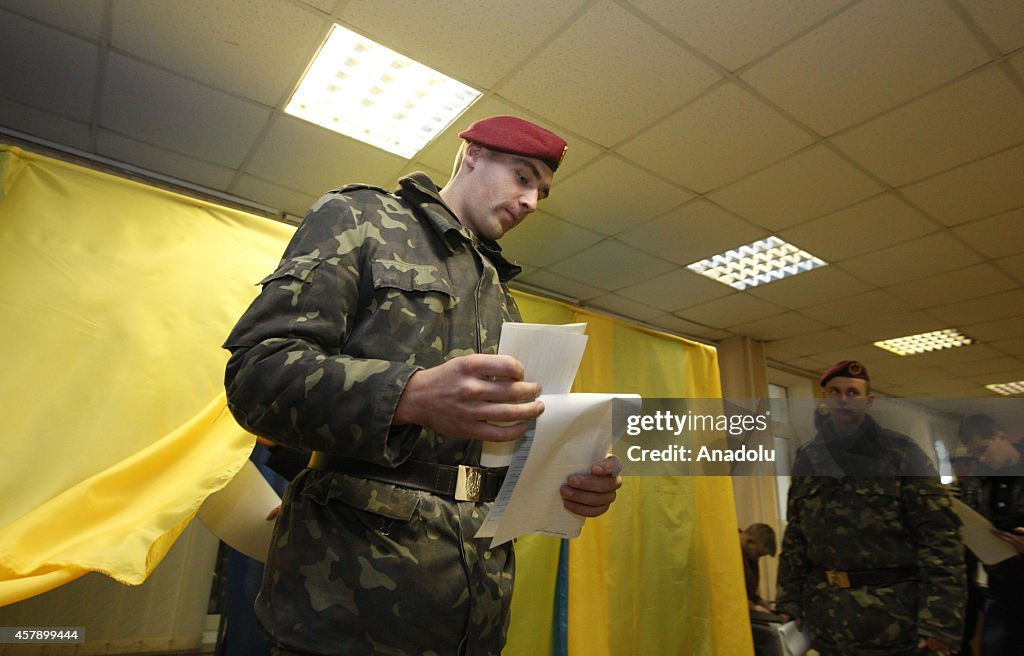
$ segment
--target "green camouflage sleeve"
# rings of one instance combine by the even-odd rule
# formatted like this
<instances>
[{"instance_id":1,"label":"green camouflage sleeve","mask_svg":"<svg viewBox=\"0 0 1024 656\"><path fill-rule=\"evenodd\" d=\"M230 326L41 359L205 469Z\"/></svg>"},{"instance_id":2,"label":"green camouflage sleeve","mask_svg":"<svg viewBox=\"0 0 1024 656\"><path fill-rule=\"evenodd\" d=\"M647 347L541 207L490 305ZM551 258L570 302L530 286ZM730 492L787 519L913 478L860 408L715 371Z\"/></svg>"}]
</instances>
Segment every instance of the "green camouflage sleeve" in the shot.
<instances>
[{"instance_id":1,"label":"green camouflage sleeve","mask_svg":"<svg viewBox=\"0 0 1024 656\"><path fill-rule=\"evenodd\" d=\"M809 479L805 477L793 477L787 496L787 525L784 532L777 579L775 611L797 617L803 617L803 591L811 571L811 566L807 553L807 541L802 527L801 504Z\"/></svg>"},{"instance_id":2,"label":"green camouflage sleeve","mask_svg":"<svg viewBox=\"0 0 1024 656\"><path fill-rule=\"evenodd\" d=\"M920 581L920 595L918 609L918 632L922 635L939 639L951 644L958 644L963 628L964 605L966 596L966 572L962 544L959 533L960 522L953 510L950 493L935 477L912 477L904 479L902 491L906 528L918 545L918 565Z\"/></svg>"},{"instance_id":3,"label":"green camouflage sleeve","mask_svg":"<svg viewBox=\"0 0 1024 656\"><path fill-rule=\"evenodd\" d=\"M242 426L255 434L289 446L324 451L389 465L403 461L408 455L420 427L392 430L391 421L407 380L419 367L406 362L342 353L352 335L354 319L373 296L368 263L374 245L384 243L378 221L361 220L361 215L377 208L362 206L343 194L331 193L320 199L297 230L277 270L262 281L262 291L236 325L224 345L232 352L226 369L225 382L229 408Z\"/></svg>"}]
</instances>

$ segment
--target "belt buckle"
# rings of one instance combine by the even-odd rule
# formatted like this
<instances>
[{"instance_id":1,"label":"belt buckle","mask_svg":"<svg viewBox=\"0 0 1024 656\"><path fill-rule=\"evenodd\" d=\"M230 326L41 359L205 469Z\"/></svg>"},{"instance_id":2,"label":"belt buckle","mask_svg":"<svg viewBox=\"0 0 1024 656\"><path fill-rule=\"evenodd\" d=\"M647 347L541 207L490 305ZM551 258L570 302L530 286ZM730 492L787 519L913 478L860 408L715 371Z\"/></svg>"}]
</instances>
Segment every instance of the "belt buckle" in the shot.
<instances>
[{"instance_id":1,"label":"belt buckle","mask_svg":"<svg viewBox=\"0 0 1024 656\"><path fill-rule=\"evenodd\" d=\"M455 499L461 501L466 501L479 502L481 497L482 483L484 470L482 468L459 465L455 493Z\"/></svg>"},{"instance_id":2,"label":"belt buckle","mask_svg":"<svg viewBox=\"0 0 1024 656\"><path fill-rule=\"evenodd\" d=\"M826 577L829 584L834 587L843 588L850 588L851 586L848 573L844 571L838 571L826 570Z\"/></svg>"}]
</instances>

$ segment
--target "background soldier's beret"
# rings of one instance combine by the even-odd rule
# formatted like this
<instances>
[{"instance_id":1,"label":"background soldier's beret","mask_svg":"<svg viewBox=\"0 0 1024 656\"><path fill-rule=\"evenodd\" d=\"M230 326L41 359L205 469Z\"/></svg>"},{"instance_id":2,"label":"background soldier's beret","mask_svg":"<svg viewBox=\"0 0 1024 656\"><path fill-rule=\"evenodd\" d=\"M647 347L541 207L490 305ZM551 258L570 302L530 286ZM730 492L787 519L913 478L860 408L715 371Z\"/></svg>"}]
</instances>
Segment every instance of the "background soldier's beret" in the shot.
<instances>
[{"instance_id":1,"label":"background soldier's beret","mask_svg":"<svg viewBox=\"0 0 1024 656\"><path fill-rule=\"evenodd\" d=\"M552 171L556 171L567 149L567 145L564 140L548 130L523 119L512 116L493 116L475 122L458 135L465 140L499 151L516 154L541 160L549 166Z\"/></svg>"},{"instance_id":2,"label":"background soldier's beret","mask_svg":"<svg viewBox=\"0 0 1024 656\"><path fill-rule=\"evenodd\" d=\"M824 387L829 380L835 377L839 377L858 378L867 381L871 381L866 368L861 362L854 360L844 360L834 365L823 374L819 382L820 386Z\"/></svg>"}]
</instances>

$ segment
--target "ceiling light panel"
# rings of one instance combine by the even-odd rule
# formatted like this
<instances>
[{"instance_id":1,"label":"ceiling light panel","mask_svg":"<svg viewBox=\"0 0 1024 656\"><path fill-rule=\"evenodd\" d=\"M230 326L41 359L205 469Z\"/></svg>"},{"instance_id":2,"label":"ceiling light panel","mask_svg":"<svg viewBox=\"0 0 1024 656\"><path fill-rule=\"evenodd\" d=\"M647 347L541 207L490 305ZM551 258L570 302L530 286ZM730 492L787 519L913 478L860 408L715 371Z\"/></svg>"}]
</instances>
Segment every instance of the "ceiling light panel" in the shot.
<instances>
[{"instance_id":1,"label":"ceiling light panel","mask_svg":"<svg viewBox=\"0 0 1024 656\"><path fill-rule=\"evenodd\" d=\"M776 237L772 236L740 247L698 262L688 265L688 269L740 290L765 284L827 265L824 261Z\"/></svg>"},{"instance_id":2,"label":"ceiling light panel","mask_svg":"<svg viewBox=\"0 0 1024 656\"><path fill-rule=\"evenodd\" d=\"M988 389L1005 396L1024 394L1024 381L1016 381L1007 383L991 384L984 386Z\"/></svg>"},{"instance_id":3,"label":"ceiling light panel","mask_svg":"<svg viewBox=\"0 0 1024 656\"><path fill-rule=\"evenodd\" d=\"M409 159L449 126L463 111L479 97L480 92L338 25L334 25L332 31L285 109L287 113Z\"/></svg>"},{"instance_id":4,"label":"ceiling light panel","mask_svg":"<svg viewBox=\"0 0 1024 656\"><path fill-rule=\"evenodd\" d=\"M955 329L946 329L937 331L874 342L875 346L903 356L965 346L973 344L974 340Z\"/></svg>"}]
</instances>

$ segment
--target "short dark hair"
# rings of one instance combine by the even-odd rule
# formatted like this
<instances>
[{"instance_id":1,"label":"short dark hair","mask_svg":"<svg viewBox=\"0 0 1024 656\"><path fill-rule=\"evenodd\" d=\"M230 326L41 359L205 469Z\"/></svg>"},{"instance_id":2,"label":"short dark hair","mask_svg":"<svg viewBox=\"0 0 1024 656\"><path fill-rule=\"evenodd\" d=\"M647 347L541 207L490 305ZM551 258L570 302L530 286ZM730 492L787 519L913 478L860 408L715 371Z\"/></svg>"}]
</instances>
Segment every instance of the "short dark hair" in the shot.
<instances>
[{"instance_id":1,"label":"short dark hair","mask_svg":"<svg viewBox=\"0 0 1024 656\"><path fill-rule=\"evenodd\" d=\"M992 438L996 433L1004 430L1002 426L991 416L983 414L975 414L967 416L963 419L960 425L958 435L960 442L966 445L969 440L976 436L985 439Z\"/></svg>"},{"instance_id":2,"label":"short dark hair","mask_svg":"<svg viewBox=\"0 0 1024 656\"><path fill-rule=\"evenodd\" d=\"M750 538L754 545L760 550L772 556L776 555L777 550L776 535L774 529L769 525L762 523L753 523L742 532Z\"/></svg>"}]
</instances>

